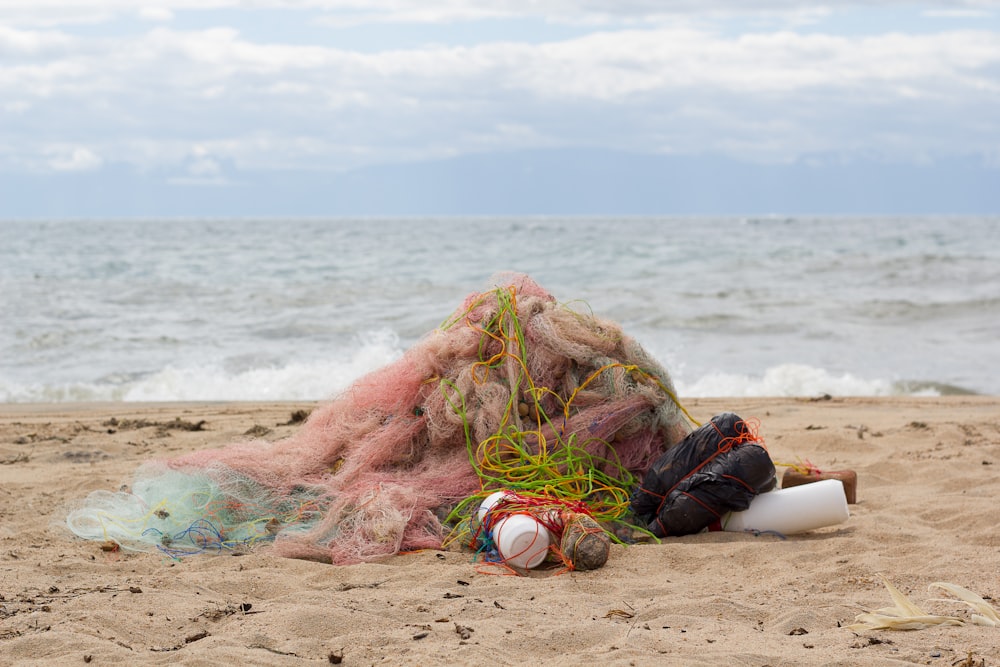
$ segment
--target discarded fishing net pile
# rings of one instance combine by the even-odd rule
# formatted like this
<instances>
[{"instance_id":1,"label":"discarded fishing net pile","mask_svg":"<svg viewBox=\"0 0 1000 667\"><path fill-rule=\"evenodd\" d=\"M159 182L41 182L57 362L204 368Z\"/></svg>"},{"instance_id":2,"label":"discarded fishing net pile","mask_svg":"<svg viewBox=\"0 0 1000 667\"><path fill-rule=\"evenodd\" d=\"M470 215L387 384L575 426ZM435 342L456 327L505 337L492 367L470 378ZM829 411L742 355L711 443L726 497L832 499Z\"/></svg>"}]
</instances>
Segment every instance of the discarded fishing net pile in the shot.
<instances>
[{"instance_id":1,"label":"discarded fishing net pile","mask_svg":"<svg viewBox=\"0 0 1000 667\"><path fill-rule=\"evenodd\" d=\"M628 496L639 475L664 451L691 432L667 372L613 322L564 307L526 275L503 275L496 289L471 295L441 326L424 337L395 362L361 378L332 401L316 409L295 435L277 442L247 441L140 466L129 492L95 492L67 518L71 530L85 538L113 541L128 549L159 549L172 556L232 548L268 541L279 555L347 564L420 548L440 548L489 492L502 488L570 501L585 501L597 520L618 520L628 512Z\"/></svg>"}]
</instances>

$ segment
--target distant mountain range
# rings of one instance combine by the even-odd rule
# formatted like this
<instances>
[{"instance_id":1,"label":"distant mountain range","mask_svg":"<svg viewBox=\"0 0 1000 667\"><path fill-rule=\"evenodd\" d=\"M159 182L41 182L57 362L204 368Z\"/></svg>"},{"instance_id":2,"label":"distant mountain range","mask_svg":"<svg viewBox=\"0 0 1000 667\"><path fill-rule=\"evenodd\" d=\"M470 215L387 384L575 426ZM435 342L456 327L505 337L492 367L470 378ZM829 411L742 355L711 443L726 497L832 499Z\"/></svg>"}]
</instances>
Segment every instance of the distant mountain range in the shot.
<instances>
[{"instance_id":1,"label":"distant mountain range","mask_svg":"<svg viewBox=\"0 0 1000 667\"><path fill-rule=\"evenodd\" d=\"M314 171L246 171L225 164L220 178L213 182L189 181L170 173L145 172L123 165L107 165L95 171L40 174L0 172L0 218L236 216L575 215L829 215L1000 214L1000 166L989 166L970 158L915 165L875 162L840 162L823 156L789 165L757 165L719 157L641 155L603 150L570 149L469 155L452 159L368 167L345 173Z\"/></svg>"}]
</instances>

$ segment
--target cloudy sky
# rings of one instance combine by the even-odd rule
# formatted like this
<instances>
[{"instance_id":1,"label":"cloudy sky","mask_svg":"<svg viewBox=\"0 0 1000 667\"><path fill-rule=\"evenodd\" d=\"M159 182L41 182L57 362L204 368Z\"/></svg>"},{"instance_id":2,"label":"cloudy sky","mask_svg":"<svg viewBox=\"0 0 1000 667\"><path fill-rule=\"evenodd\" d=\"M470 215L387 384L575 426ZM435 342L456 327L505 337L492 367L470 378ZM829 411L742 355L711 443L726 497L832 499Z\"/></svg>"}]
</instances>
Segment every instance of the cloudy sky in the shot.
<instances>
[{"instance_id":1,"label":"cloudy sky","mask_svg":"<svg viewBox=\"0 0 1000 667\"><path fill-rule=\"evenodd\" d=\"M585 193L600 186L611 188L596 212L618 196L645 197L639 212L700 212L671 208L670 198L657 200L657 173L712 179L712 192L740 194L738 181L786 179L799 185L769 190L768 210L813 208L823 213L820 179L849 182L851 170L872 176L905 213L908 188L928 211L1000 212L1000 105L1000 0L920 4L893 1L821 4L780 0L252 0L0 0L0 218L63 215L248 214L239 204L251 200L266 213L493 213L498 188L525 205L514 211L588 213ZM434 202L446 179L453 179L467 196ZM840 193L863 199L857 184ZM398 207L379 200L378 192L391 194ZM372 195L339 205L366 188ZM936 200L926 192L929 183L942 190Z\"/></svg>"}]
</instances>

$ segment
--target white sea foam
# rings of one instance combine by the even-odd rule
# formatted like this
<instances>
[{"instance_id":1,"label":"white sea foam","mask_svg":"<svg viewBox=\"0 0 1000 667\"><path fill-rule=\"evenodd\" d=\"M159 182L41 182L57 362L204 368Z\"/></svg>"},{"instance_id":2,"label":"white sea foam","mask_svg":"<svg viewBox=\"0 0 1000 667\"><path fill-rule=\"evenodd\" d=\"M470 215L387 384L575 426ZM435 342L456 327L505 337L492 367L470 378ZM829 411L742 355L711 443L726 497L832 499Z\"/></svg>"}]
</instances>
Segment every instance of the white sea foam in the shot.
<instances>
[{"instance_id":1,"label":"white sea foam","mask_svg":"<svg viewBox=\"0 0 1000 667\"><path fill-rule=\"evenodd\" d=\"M22 385L0 382L0 402L128 401L132 402L185 401L221 401L320 400L332 397L356 379L397 359L402 353L397 337L389 331L369 333L354 350L341 350L344 356L305 362L297 361L281 365L251 368L233 372L218 364L191 366L166 366L161 370L141 378L119 382L46 384Z\"/></svg>"},{"instance_id":2,"label":"white sea foam","mask_svg":"<svg viewBox=\"0 0 1000 667\"><path fill-rule=\"evenodd\" d=\"M331 359L310 363L292 363L284 366L255 368L234 373L217 366L166 368L145 378L119 385L77 383L59 386L30 386L0 385L0 402L131 401L219 401L322 400L331 398L362 376L397 359L400 353L396 348L372 345L363 347L347 361ZM911 385L877 378L868 379L798 364L785 364L768 369L762 376L722 373L713 373L689 381L674 379L680 397L753 397L836 396L940 395L939 389L922 385Z\"/></svg>"},{"instance_id":3,"label":"white sea foam","mask_svg":"<svg viewBox=\"0 0 1000 667\"><path fill-rule=\"evenodd\" d=\"M760 376L725 373L714 373L703 376L690 383L676 380L677 390L682 396L695 397L761 397L818 396L826 394L833 396L884 396L896 393L894 383L883 379L865 379L846 373L838 375L823 369L801 364L783 364L768 369Z\"/></svg>"},{"instance_id":4,"label":"white sea foam","mask_svg":"<svg viewBox=\"0 0 1000 667\"><path fill-rule=\"evenodd\" d=\"M260 367L232 373L217 365L179 368L168 367L131 385L122 395L123 401L226 400L319 400L328 398L345 388L358 377L394 361L401 353L395 337L374 336L346 358L330 358L307 362L294 362L281 366Z\"/></svg>"},{"instance_id":5,"label":"white sea foam","mask_svg":"<svg viewBox=\"0 0 1000 667\"><path fill-rule=\"evenodd\" d=\"M114 401L122 400L121 389L114 386L83 382L55 383L20 383L0 378L0 402L7 403L36 403Z\"/></svg>"}]
</instances>

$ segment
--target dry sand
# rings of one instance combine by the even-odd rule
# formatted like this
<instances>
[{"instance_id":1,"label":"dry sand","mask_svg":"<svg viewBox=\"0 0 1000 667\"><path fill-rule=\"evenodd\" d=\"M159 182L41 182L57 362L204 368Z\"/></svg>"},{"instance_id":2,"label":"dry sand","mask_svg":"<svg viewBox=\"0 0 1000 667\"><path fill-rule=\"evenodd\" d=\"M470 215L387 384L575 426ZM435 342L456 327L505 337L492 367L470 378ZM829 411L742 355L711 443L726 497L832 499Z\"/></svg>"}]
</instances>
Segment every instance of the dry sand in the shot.
<instances>
[{"instance_id":1,"label":"dry sand","mask_svg":"<svg viewBox=\"0 0 1000 667\"><path fill-rule=\"evenodd\" d=\"M830 469L850 468L858 472L858 500L847 523L784 539L767 535L705 533L646 545L614 546L608 565L596 571L520 577L484 573L465 552L430 552L392 557L381 562L342 567L273 557L265 547L246 555L198 555L176 562L158 554L102 551L99 543L78 539L58 526L67 506L97 489L116 490L145 459L232 443L254 426L269 440L292 434L296 425L277 425L311 404L280 403L0 405L0 663L7 665L229 665L371 664L442 665L536 664L541 665L1000 665L1000 628L967 625L910 631L853 632L845 628L859 613L891 604L878 575L883 574L926 611L970 617L964 605L936 602L927 585L938 580L959 584L992 601L1000 599L1000 399L993 397L939 398L689 400L687 406L700 421L725 410L762 420L761 433L775 461L807 460ZM188 431L162 426L176 419L204 423L203 430ZM151 422L116 428L107 424L111 418Z\"/></svg>"}]
</instances>

